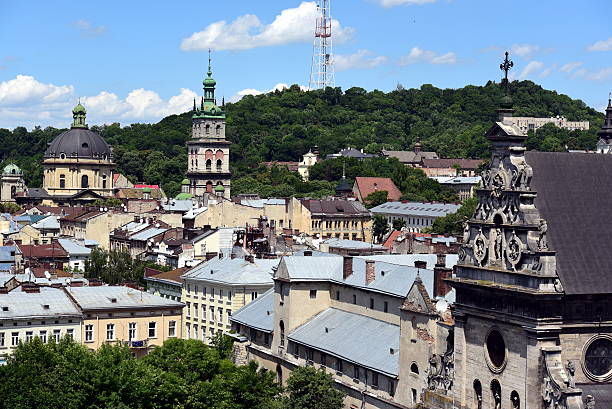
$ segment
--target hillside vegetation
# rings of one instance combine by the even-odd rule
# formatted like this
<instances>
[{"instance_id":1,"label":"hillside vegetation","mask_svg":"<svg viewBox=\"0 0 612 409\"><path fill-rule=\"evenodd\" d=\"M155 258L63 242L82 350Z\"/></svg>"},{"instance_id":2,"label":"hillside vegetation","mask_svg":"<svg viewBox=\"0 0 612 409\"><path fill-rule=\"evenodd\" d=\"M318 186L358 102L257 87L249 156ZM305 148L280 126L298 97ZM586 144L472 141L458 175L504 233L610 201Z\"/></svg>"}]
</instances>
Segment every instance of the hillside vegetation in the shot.
<instances>
[{"instance_id":1,"label":"hillside vegetation","mask_svg":"<svg viewBox=\"0 0 612 409\"><path fill-rule=\"evenodd\" d=\"M261 186L262 195L278 195L285 193L316 196L330 192L333 185L325 182L336 182L339 178L338 166L332 166L333 171L315 171L321 182L302 184L294 180L287 181L259 168L261 161L296 161L313 146L318 146L322 156L350 146L374 153L384 148L398 150L410 149L419 137L424 149L436 151L442 157L485 158L489 156L489 144L483 135L495 117L501 91L498 83L490 82L483 86L469 85L459 89L440 89L427 84L418 89L404 89L400 86L392 92L370 91L355 87L343 91L339 88L305 92L294 86L286 90L258 96L247 96L238 102L225 105L228 120L227 135L232 144L231 149L232 169L235 186L240 190L250 186L254 178ZM158 124L138 124L122 127L117 123L91 129L100 133L113 147L118 170L133 180L162 185L169 195L177 194L186 170L186 142L190 136L191 112L165 117ZM548 151L594 148L596 141L595 134L603 122L603 115L580 101L545 89L529 81L514 81L511 86L517 116L547 117L561 115L570 120L589 120L592 130L571 132L548 125L528 138L528 148ZM29 132L23 126L12 130L0 129L0 157L5 161L12 160L24 169L29 187L40 186L42 179L41 160L47 144L64 129L36 128ZM278 183L274 186L270 181L276 178Z\"/></svg>"}]
</instances>

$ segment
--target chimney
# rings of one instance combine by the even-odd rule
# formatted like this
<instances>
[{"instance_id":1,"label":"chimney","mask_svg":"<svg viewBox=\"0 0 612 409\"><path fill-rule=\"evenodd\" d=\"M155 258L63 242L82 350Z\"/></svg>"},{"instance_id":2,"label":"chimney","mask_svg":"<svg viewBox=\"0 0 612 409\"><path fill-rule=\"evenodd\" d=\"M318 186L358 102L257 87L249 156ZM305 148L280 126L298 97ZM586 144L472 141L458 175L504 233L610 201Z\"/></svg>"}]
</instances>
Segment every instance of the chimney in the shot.
<instances>
[{"instance_id":1,"label":"chimney","mask_svg":"<svg viewBox=\"0 0 612 409\"><path fill-rule=\"evenodd\" d=\"M343 279L346 280L353 272L353 257L351 256L343 256Z\"/></svg>"},{"instance_id":2,"label":"chimney","mask_svg":"<svg viewBox=\"0 0 612 409\"><path fill-rule=\"evenodd\" d=\"M247 255L244 257L245 261L246 261L250 263L254 263L254 256L252 255Z\"/></svg>"},{"instance_id":3,"label":"chimney","mask_svg":"<svg viewBox=\"0 0 612 409\"><path fill-rule=\"evenodd\" d=\"M7 287L3 286L4 287L0 287L0 294L8 294L8 292L9 292Z\"/></svg>"},{"instance_id":4,"label":"chimney","mask_svg":"<svg viewBox=\"0 0 612 409\"><path fill-rule=\"evenodd\" d=\"M312 256L312 250L304 250L304 254L302 255L307 256Z\"/></svg>"},{"instance_id":5,"label":"chimney","mask_svg":"<svg viewBox=\"0 0 612 409\"><path fill-rule=\"evenodd\" d=\"M444 279L452 277L452 269L445 267L445 258L446 258L444 254L438 254L438 259L435 267L434 268L434 286L433 293L434 297L443 297L451 291L451 286Z\"/></svg>"},{"instance_id":6,"label":"chimney","mask_svg":"<svg viewBox=\"0 0 612 409\"><path fill-rule=\"evenodd\" d=\"M232 260L236 258L236 254L235 253L231 253L230 258L231 260L232 258Z\"/></svg>"},{"instance_id":7,"label":"chimney","mask_svg":"<svg viewBox=\"0 0 612 409\"><path fill-rule=\"evenodd\" d=\"M415 260L414 263L414 267L418 269L426 269L427 265L428 264L424 261Z\"/></svg>"},{"instance_id":8,"label":"chimney","mask_svg":"<svg viewBox=\"0 0 612 409\"><path fill-rule=\"evenodd\" d=\"M365 261L365 284L368 285L373 281L374 281L376 277L375 268L375 260L369 260L369 259Z\"/></svg>"},{"instance_id":9,"label":"chimney","mask_svg":"<svg viewBox=\"0 0 612 409\"><path fill-rule=\"evenodd\" d=\"M215 252L207 252L205 256L206 261L208 261L216 257L217 255L217 253Z\"/></svg>"}]
</instances>

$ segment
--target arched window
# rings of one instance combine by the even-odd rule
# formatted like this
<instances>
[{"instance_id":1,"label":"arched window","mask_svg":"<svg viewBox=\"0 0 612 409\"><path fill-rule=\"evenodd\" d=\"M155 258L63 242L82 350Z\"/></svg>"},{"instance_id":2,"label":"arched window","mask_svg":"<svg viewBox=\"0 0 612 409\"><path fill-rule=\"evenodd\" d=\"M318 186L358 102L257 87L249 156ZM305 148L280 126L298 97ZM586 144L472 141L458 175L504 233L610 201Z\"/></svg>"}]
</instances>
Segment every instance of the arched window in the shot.
<instances>
[{"instance_id":1,"label":"arched window","mask_svg":"<svg viewBox=\"0 0 612 409\"><path fill-rule=\"evenodd\" d=\"M16 186L11 186L11 198L14 198L16 194Z\"/></svg>"},{"instance_id":2,"label":"arched window","mask_svg":"<svg viewBox=\"0 0 612 409\"><path fill-rule=\"evenodd\" d=\"M63 174L62 174L59 176L60 188L63 189L66 187L65 175Z\"/></svg>"},{"instance_id":3,"label":"arched window","mask_svg":"<svg viewBox=\"0 0 612 409\"><path fill-rule=\"evenodd\" d=\"M490 388L491 388L492 400L494 404L493 408L501 408L501 386L498 380L494 379L491 381Z\"/></svg>"},{"instance_id":4,"label":"arched window","mask_svg":"<svg viewBox=\"0 0 612 409\"><path fill-rule=\"evenodd\" d=\"M419 372L418 365L414 362L411 364L410 371L415 374L419 374Z\"/></svg>"},{"instance_id":5,"label":"arched window","mask_svg":"<svg viewBox=\"0 0 612 409\"><path fill-rule=\"evenodd\" d=\"M482 409L482 387L481 382L477 379L475 379L473 383L474 393L474 407L477 409Z\"/></svg>"},{"instance_id":6,"label":"arched window","mask_svg":"<svg viewBox=\"0 0 612 409\"><path fill-rule=\"evenodd\" d=\"M205 132L206 134L210 134L210 125L208 124L206 124L205 128Z\"/></svg>"},{"instance_id":7,"label":"arched window","mask_svg":"<svg viewBox=\"0 0 612 409\"><path fill-rule=\"evenodd\" d=\"M105 189L107 188L107 177L108 176L104 175L102 177L102 188Z\"/></svg>"},{"instance_id":8,"label":"arched window","mask_svg":"<svg viewBox=\"0 0 612 409\"><path fill-rule=\"evenodd\" d=\"M282 385L282 368L279 363L276 367L277 377L277 381L279 385Z\"/></svg>"},{"instance_id":9,"label":"arched window","mask_svg":"<svg viewBox=\"0 0 612 409\"><path fill-rule=\"evenodd\" d=\"M519 395L517 391L512 391L510 396L511 404L511 408L514 409L520 409L520 399Z\"/></svg>"},{"instance_id":10,"label":"arched window","mask_svg":"<svg viewBox=\"0 0 612 409\"><path fill-rule=\"evenodd\" d=\"M209 159L207 159L206 162L206 170L211 170L212 165L212 161Z\"/></svg>"},{"instance_id":11,"label":"arched window","mask_svg":"<svg viewBox=\"0 0 612 409\"><path fill-rule=\"evenodd\" d=\"M216 127L216 135L220 135L221 127L222 126L218 125Z\"/></svg>"},{"instance_id":12,"label":"arched window","mask_svg":"<svg viewBox=\"0 0 612 409\"><path fill-rule=\"evenodd\" d=\"M221 171L222 167L222 162L219 158L216 162L216 165L217 171Z\"/></svg>"},{"instance_id":13,"label":"arched window","mask_svg":"<svg viewBox=\"0 0 612 409\"><path fill-rule=\"evenodd\" d=\"M280 332L280 346L284 346L285 344L285 330L284 323L282 320L279 322Z\"/></svg>"},{"instance_id":14,"label":"arched window","mask_svg":"<svg viewBox=\"0 0 612 409\"><path fill-rule=\"evenodd\" d=\"M82 175L81 180L81 188L87 188L89 187L88 180L88 176L86 175Z\"/></svg>"}]
</instances>

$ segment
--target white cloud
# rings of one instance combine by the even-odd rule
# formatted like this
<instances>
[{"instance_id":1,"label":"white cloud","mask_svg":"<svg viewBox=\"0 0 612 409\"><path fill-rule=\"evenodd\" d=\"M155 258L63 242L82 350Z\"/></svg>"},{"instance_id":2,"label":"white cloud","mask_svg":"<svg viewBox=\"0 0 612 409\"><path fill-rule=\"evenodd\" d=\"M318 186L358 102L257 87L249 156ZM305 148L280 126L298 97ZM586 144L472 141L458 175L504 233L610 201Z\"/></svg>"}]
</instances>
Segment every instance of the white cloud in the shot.
<instances>
[{"instance_id":1,"label":"white cloud","mask_svg":"<svg viewBox=\"0 0 612 409\"><path fill-rule=\"evenodd\" d=\"M240 16L229 23L225 21L220 21L209 24L204 30L194 33L189 37L182 40L180 48L184 51L211 49L218 50L241 50L299 42L307 42L313 40L315 22L317 17L317 7L315 2L303 2L297 7L283 10L277 15L271 24L263 24L257 16L250 14ZM332 19L332 34L335 42L341 42L351 37L353 29L349 27L342 27L338 20Z\"/></svg>"},{"instance_id":2,"label":"white cloud","mask_svg":"<svg viewBox=\"0 0 612 409\"><path fill-rule=\"evenodd\" d=\"M525 79L533 73L540 70L544 67L544 63L543 63L539 61L530 61L521 72L519 75L519 79L521 80Z\"/></svg>"},{"instance_id":3,"label":"white cloud","mask_svg":"<svg viewBox=\"0 0 612 409\"><path fill-rule=\"evenodd\" d=\"M605 80L612 77L612 67L606 67L608 68L603 68L593 72L586 74L586 78L590 80L601 81Z\"/></svg>"},{"instance_id":4,"label":"white cloud","mask_svg":"<svg viewBox=\"0 0 612 409\"><path fill-rule=\"evenodd\" d=\"M256 89L250 88L244 89L236 93L236 94L229 98L228 102L234 103L237 102L245 96L250 95L258 95L272 92L277 91L281 91L290 87L287 83L279 83L270 89L266 91L261 91ZM310 89L306 86L298 85L302 91L307 91Z\"/></svg>"},{"instance_id":5,"label":"white cloud","mask_svg":"<svg viewBox=\"0 0 612 409\"><path fill-rule=\"evenodd\" d=\"M106 26L102 25L95 25L91 22L87 20L82 19L73 23L73 26L79 30L82 37L96 37L101 35L106 32Z\"/></svg>"},{"instance_id":6,"label":"white cloud","mask_svg":"<svg viewBox=\"0 0 612 409\"><path fill-rule=\"evenodd\" d=\"M510 50L512 54L515 54L521 57L527 57L533 54L538 51L540 47L536 45L526 44L515 44L511 46Z\"/></svg>"},{"instance_id":7,"label":"white cloud","mask_svg":"<svg viewBox=\"0 0 612 409\"><path fill-rule=\"evenodd\" d=\"M588 52L589 51L612 51L612 37L608 38L610 39L595 42L595 43L587 47Z\"/></svg>"},{"instance_id":8,"label":"white cloud","mask_svg":"<svg viewBox=\"0 0 612 409\"><path fill-rule=\"evenodd\" d=\"M384 7L392 7L402 5L418 5L435 2L437 0L377 0L380 5Z\"/></svg>"},{"instance_id":9,"label":"white cloud","mask_svg":"<svg viewBox=\"0 0 612 409\"><path fill-rule=\"evenodd\" d=\"M557 64L553 64L542 71L539 76L542 78L546 78L547 77L557 68Z\"/></svg>"},{"instance_id":10,"label":"white cloud","mask_svg":"<svg viewBox=\"0 0 612 409\"><path fill-rule=\"evenodd\" d=\"M19 75L13 79L0 83L0 127L13 128L17 126L23 126L32 127L38 125L43 126L66 127L70 125L71 119L71 110L79 99L72 85L59 85L42 83L31 76ZM88 111L88 123L92 125L115 122L132 123L137 121L144 122L155 122L168 115L181 113L190 109L197 94L189 89L181 89L179 93L164 100L157 92L141 88L132 91L123 99L113 92L102 91L92 96L81 96L81 101Z\"/></svg>"},{"instance_id":11,"label":"white cloud","mask_svg":"<svg viewBox=\"0 0 612 409\"><path fill-rule=\"evenodd\" d=\"M581 62L570 62L572 63L563 64L565 65L561 66L559 70L562 72L566 73L570 73L574 70L578 68L584 64Z\"/></svg>"},{"instance_id":12,"label":"white cloud","mask_svg":"<svg viewBox=\"0 0 612 409\"><path fill-rule=\"evenodd\" d=\"M373 56L371 51L365 49L361 49L352 54L342 55L334 55L334 66L336 71L340 71L354 69L369 69L381 65L387 61L387 57L383 56Z\"/></svg>"},{"instance_id":13,"label":"white cloud","mask_svg":"<svg viewBox=\"0 0 612 409\"><path fill-rule=\"evenodd\" d=\"M454 52L449 52L443 55L439 55L435 52L430 50L424 50L418 47L413 47L410 52L410 53L404 56L400 57L399 65L409 65L419 63L442 64L454 64L458 61Z\"/></svg>"}]
</instances>

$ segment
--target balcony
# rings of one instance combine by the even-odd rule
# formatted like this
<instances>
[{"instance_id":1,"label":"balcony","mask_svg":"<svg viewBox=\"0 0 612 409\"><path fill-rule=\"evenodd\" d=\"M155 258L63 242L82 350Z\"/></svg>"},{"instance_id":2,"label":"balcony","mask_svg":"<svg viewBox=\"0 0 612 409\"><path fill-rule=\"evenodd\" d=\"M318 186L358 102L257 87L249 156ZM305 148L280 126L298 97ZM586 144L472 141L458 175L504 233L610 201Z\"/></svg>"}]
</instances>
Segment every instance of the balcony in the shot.
<instances>
[{"instance_id":1,"label":"balcony","mask_svg":"<svg viewBox=\"0 0 612 409\"><path fill-rule=\"evenodd\" d=\"M148 339L144 339L146 340L138 340L124 341L124 345L128 346L130 348L137 349L141 349L148 348Z\"/></svg>"}]
</instances>

